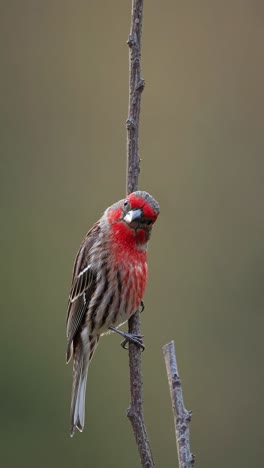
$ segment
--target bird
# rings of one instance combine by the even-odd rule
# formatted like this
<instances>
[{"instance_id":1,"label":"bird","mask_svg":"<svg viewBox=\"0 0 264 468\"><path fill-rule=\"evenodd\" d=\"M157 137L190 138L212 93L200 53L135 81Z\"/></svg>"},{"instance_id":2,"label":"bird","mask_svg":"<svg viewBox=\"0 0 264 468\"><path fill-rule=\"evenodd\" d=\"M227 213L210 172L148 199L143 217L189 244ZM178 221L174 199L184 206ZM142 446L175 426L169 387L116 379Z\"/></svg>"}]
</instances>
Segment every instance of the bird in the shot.
<instances>
[{"instance_id":1,"label":"bird","mask_svg":"<svg viewBox=\"0 0 264 468\"><path fill-rule=\"evenodd\" d=\"M66 360L67 364L73 356L73 375L70 417L70 435L73 436L76 430L83 431L85 418L85 399L88 368L101 335L114 331L124 336L123 347L130 341L144 349L140 336L130 334L117 329L124 323L143 305L143 297L146 285L148 269L147 264L147 249L153 225L158 217L160 210L158 202L146 191L135 191L106 209L103 215L90 229L81 244L73 266L72 281L69 297L66 327L67 331L67 343Z\"/></svg>"}]
</instances>

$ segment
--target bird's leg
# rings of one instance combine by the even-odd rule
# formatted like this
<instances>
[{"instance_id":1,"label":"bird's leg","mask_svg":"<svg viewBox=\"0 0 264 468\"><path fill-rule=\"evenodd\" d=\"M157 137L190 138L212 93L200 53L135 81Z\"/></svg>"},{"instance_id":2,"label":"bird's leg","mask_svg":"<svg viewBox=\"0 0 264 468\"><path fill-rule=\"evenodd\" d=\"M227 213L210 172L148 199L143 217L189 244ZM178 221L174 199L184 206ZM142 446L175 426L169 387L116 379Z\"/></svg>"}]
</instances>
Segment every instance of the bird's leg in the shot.
<instances>
[{"instance_id":1,"label":"bird's leg","mask_svg":"<svg viewBox=\"0 0 264 468\"><path fill-rule=\"evenodd\" d=\"M124 340L120 343L121 345L124 349L128 349L126 346L129 342L134 344L140 348L141 348L142 351L144 351L145 347L142 340L143 336L144 335L137 335L122 331L110 325L109 330L116 332L118 334L119 334L124 337Z\"/></svg>"}]
</instances>

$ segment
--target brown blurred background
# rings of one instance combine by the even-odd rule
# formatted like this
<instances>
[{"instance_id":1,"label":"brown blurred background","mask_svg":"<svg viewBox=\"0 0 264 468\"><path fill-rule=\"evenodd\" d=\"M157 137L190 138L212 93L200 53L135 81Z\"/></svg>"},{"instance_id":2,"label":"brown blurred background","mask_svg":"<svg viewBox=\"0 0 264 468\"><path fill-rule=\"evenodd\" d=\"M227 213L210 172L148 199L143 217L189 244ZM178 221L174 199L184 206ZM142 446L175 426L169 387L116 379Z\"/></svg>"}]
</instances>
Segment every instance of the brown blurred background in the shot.
<instances>
[{"instance_id":1,"label":"brown blurred background","mask_svg":"<svg viewBox=\"0 0 264 468\"><path fill-rule=\"evenodd\" d=\"M259 1L152 1L145 3L143 37L143 73L146 83L142 104L140 143L142 161L140 187L151 192L160 202L161 214L153 233L149 256L150 272L142 327L147 348L143 356L145 414L157 467L170 468L177 466L174 433L167 381L161 348L168 340L175 340L186 405L193 413L191 444L197 460L197 467L210 468L262 466L264 454L263 425L263 317L264 233L263 210L264 132L263 119L264 97L264 3ZM127 354L119 346L119 338L115 335L102 339L89 373L85 432L70 439L68 430L71 377L71 366L65 367L65 316L73 259L83 235L108 205L122 197L125 190L126 121L128 94L128 52L126 43L130 21L130 1L2 0L0 8L1 86L1 188L2 192L1 345L2 368L1 399L1 466L5 468L138 467L139 459L126 413L129 402Z\"/></svg>"}]
</instances>

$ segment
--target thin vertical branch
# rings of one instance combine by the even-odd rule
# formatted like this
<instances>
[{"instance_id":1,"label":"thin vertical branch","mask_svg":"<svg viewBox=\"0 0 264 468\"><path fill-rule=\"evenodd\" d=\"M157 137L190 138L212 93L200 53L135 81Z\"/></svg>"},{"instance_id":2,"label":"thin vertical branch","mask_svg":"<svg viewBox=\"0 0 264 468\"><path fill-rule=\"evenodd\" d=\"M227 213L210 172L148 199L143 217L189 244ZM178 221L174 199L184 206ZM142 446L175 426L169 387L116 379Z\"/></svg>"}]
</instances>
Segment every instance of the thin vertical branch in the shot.
<instances>
[{"instance_id":1,"label":"thin vertical branch","mask_svg":"<svg viewBox=\"0 0 264 468\"><path fill-rule=\"evenodd\" d=\"M139 145L138 141L139 133L139 124L141 101L141 95L144 88L144 81L141 77L141 41L142 31L143 9L144 0L132 0L132 4L131 25L129 37L127 42L129 46L129 97L127 125L127 193L130 193L138 189L138 180L140 169Z\"/></svg>"},{"instance_id":2,"label":"thin vertical branch","mask_svg":"<svg viewBox=\"0 0 264 468\"><path fill-rule=\"evenodd\" d=\"M140 169L139 144L138 145L141 96L144 86L144 82L141 76L141 44L143 9L143 0L132 0L131 28L128 40L129 50L129 99L127 124L127 193L130 193L138 189L138 180ZM143 412L142 385L141 356L141 350L133 344L129 344L130 391L131 395L130 407L128 409L127 414L132 426L141 460L142 467L147 468L154 468L154 464L149 441L144 421ZM140 333L140 328L139 311L129 319L129 333L139 335Z\"/></svg>"},{"instance_id":3,"label":"thin vertical branch","mask_svg":"<svg viewBox=\"0 0 264 468\"><path fill-rule=\"evenodd\" d=\"M181 381L179 375L175 352L174 341L172 341L163 347L163 351L166 367L172 404L175 428L177 449L178 454L179 468L191 468L194 463L194 457L190 450L190 437L189 424L191 420L191 413L186 409L184 405Z\"/></svg>"}]
</instances>

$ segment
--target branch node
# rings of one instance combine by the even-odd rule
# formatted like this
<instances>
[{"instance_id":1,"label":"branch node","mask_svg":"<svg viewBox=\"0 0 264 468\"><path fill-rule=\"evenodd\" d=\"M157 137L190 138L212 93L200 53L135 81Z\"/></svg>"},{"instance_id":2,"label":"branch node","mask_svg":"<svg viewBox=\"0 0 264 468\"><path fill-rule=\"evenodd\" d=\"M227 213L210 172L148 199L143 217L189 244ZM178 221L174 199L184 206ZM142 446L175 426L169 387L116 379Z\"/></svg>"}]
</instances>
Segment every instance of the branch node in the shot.
<instances>
[{"instance_id":1,"label":"branch node","mask_svg":"<svg viewBox=\"0 0 264 468\"><path fill-rule=\"evenodd\" d=\"M145 85L145 81L144 79L140 79L138 83L137 84L136 89L141 92L144 90Z\"/></svg>"},{"instance_id":2,"label":"branch node","mask_svg":"<svg viewBox=\"0 0 264 468\"><path fill-rule=\"evenodd\" d=\"M131 117L129 117L126 122L127 131L128 130L137 128L136 127L136 121Z\"/></svg>"},{"instance_id":3,"label":"branch node","mask_svg":"<svg viewBox=\"0 0 264 468\"><path fill-rule=\"evenodd\" d=\"M135 35L134 34L130 34L127 41L128 46L131 48L136 44L135 37Z\"/></svg>"}]
</instances>

